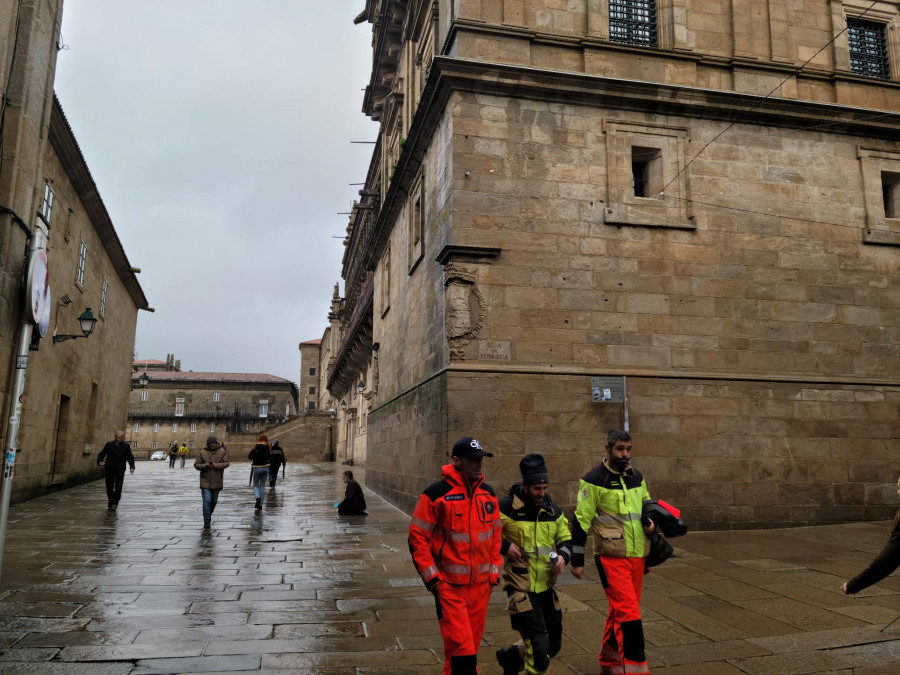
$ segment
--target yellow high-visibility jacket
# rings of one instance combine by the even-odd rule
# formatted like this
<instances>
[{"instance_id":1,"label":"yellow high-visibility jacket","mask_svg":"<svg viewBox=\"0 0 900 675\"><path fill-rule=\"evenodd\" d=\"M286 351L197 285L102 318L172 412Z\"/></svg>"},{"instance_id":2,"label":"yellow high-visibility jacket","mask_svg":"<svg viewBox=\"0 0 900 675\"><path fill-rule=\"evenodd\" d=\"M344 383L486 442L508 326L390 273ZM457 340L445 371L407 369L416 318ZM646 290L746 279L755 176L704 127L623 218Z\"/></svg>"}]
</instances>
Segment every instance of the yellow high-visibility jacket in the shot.
<instances>
[{"instance_id":1,"label":"yellow high-visibility jacket","mask_svg":"<svg viewBox=\"0 0 900 675\"><path fill-rule=\"evenodd\" d=\"M644 502L650 500L650 495L642 474L630 465L620 474L614 471L603 462L580 479L575 516L573 520L573 566L583 566L586 540L588 533L594 534L594 556L627 557L645 557L649 552L649 543L644 532L641 520Z\"/></svg>"},{"instance_id":2,"label":"yellow high-visibility jacket","mask_svg":"<svg viewBox=\"0 0 900 675\"><path fill-rule=\"evenodd\" d=\"M501 553L505 556L512 542L523 551L525 563L514 563L505 557L503 571L504 589L537 593L545 592L555 584L555 578L551 573L550 552L555 551L568 563L571 557L571 535L567 520L561 508L547 496L541 505L537 505L525 496L519 483L510 488L510 493L499 501L502 525L501 536L502 540Z\"/></svg>"}]
</instances>

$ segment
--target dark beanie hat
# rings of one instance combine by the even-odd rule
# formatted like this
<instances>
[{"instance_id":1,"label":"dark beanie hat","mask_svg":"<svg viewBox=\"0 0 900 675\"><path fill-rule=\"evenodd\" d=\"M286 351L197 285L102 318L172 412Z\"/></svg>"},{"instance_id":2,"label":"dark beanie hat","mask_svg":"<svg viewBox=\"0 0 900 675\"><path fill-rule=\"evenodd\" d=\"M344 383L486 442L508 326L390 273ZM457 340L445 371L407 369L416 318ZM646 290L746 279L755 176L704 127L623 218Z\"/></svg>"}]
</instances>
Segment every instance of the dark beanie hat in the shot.
<instances>
[{"instance_id":1,"label":"dark beanie hat","mask_svg":"<svg viewBox=\"0 0 900 675\"><path fill-rule=\"evenodd\" d=\"M218 443L217 438L217 437L213 435L209 435L206 440L206 444L209 445L212 443Z\"/></svg>"},{"instance_id":2,"label":"dark beanie hat","mask_svg":"<svg viewBox=\"0 0 900 675\"><path fill-rule=\"evenodd\" d=\"M520 461L519 466L522 477L522 481L523 485L549 483L549 473L542 455L533 453L527 455Z\"/></svg>"}]
</instances>

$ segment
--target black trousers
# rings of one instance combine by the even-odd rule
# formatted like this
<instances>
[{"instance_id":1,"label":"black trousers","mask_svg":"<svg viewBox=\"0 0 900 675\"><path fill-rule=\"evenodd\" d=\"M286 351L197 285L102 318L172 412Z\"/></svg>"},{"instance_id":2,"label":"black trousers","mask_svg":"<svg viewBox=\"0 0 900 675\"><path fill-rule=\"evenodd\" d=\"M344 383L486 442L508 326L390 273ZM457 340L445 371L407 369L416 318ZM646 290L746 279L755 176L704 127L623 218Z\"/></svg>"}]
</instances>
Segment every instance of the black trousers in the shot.
<instances>
[{"instance_id":1,"label":"black trousers","mask_svg":"<svg viewBox=\"0 0 900 675\"><path fill-rule=\"evenodd\" d=\"M106 488L109 504L118 504L121 498L122 489L124 480L125 468L120 471L105 471L105 478Z\"/></svg>"}]
</instances>

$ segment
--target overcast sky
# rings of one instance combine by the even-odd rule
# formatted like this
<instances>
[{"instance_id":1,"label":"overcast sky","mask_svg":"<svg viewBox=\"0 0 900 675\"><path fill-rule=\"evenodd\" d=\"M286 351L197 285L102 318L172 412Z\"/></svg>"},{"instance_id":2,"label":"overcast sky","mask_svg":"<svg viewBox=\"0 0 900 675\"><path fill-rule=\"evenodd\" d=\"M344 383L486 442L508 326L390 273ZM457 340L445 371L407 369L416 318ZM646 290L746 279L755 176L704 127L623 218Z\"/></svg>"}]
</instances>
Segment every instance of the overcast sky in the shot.
<instances>
[{"instance_id":1,"label":"overcast sky","mask_svg":"<svg viewBox=\"0 0 900 675\"><path fill-rule=\"evenodd\" d=\"M366 173L373 146L350 142L375 140L378 127L360 111L371 64L371 24L353 25L353 19L364 7L364 0L65 0L55 89L132 265L142 270L138 277L155 313L139 312L135 350L138 359L160 359L173 352L184 370L269 373L298 382L300 364L297 343L322 337L334 285L340 278L346 215Z\"/></svg>"}]
</instances>

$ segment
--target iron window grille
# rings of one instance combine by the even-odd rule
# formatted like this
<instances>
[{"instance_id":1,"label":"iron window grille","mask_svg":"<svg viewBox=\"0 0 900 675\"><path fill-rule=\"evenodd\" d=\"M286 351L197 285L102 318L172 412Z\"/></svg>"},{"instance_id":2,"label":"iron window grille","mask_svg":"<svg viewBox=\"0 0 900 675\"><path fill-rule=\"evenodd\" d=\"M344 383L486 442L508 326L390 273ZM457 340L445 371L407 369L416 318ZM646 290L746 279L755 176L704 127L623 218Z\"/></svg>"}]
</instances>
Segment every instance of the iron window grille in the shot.
<instances>
[{"instance_id":1,"label":"iron window grille","mask_svg":"<svg viewBox=\"0 0 900 675\"><path fill-rule=\"evenodd\" d=\"M656 7L655 0L609 0L609 20L610 42L653 47L657 47Z\"/></svg>"},{"instance_id":2,"label":"iron window grille","mask_svg":"<svg viewBox=\"0 0 900 675\"><path fill-rule=\"evenodd\" d=\"M856 74L884 79L889 79L890 75L884 24L849 18L847 30L849 46L851 70Z\"/></svg>"}]
</instances>

